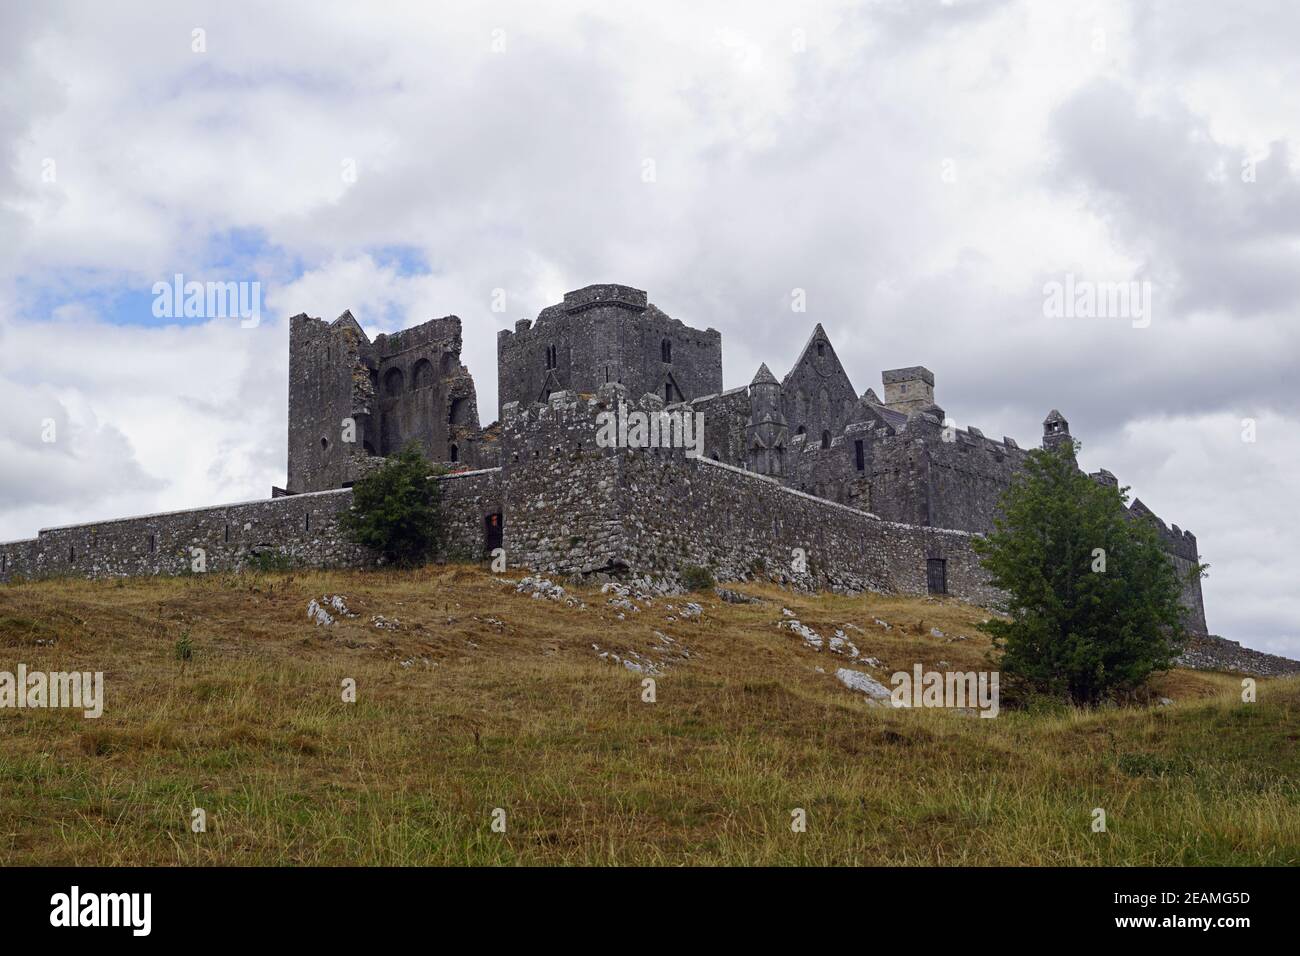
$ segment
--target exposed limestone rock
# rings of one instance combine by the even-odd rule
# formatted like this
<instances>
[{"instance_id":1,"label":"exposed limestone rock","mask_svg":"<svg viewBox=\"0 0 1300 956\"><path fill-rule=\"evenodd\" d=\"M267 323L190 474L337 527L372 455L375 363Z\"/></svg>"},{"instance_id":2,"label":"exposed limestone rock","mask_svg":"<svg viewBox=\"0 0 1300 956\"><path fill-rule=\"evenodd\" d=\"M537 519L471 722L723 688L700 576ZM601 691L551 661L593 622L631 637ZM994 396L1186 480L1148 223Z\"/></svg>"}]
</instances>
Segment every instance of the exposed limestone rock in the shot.
<instances>
[{"instance_id":1,"label":"exposed limestone rock","mask_svg":"<svg viewBox=\"0 0 1300 956\"><path fill-rule=\"evenodd\" d=\"M851 689L862 693L874 700L889 700L891 696L890 690L868 674L846 668L838 668L835 675L843 684Z\"/></svg>"}]
</instances>

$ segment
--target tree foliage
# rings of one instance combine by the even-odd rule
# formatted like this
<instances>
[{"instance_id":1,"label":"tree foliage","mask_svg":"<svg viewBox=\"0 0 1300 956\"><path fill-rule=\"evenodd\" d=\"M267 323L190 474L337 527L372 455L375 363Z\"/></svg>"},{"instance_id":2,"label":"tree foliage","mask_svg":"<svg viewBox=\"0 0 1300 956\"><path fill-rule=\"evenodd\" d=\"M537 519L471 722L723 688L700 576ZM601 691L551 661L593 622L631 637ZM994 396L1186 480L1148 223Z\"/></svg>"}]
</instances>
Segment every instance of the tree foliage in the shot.
<instances>
[{"instance_id":1,"label":"tree foliage","mask_svg":"<svg viewBox=\"0 0 1300 956\"><path fill-rule=\"evenodd\" d=\"M390 457L354 484L352 508L340 517L342 528L351 540L378 552L387 562L405 567L418 565L436 554L441 545L443 528L439 482L432 479L441 472L424 457L417 443L411 441L398 455Z\"/></svg>"},{"instance_id":2,"label":"tree foliage","mask_svg":"<svg viewBox=\"0 0 1300 956\"><path fill-rule=\"evenodd\" d=\"M994 532L974 543L993 584L1008 594L1009 620L992 620L982 626L1002 649L1001 671L1020 677L1038 691L1086 705L1139 686L1155 671L1170 668L1185 639L1180 577L1151 524L1127 513L1127 488L1118 490L1096 482L1078 469L1069 445L1053 451L1040 449L1029 452L1023 469L1004 496Z\"/></svg>"}]
</instances>

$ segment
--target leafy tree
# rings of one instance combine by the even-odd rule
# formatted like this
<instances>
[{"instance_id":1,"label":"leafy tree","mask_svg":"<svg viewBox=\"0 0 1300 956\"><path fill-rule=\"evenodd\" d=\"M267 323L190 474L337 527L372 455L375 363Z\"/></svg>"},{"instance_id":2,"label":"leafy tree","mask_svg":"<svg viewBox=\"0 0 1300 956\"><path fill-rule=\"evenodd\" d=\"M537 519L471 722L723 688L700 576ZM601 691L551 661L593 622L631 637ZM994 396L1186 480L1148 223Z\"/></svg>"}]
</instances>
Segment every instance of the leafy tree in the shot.
<instances>
[{"instance_id":1,"label":"leafy tree","mask_svg":"<svg viewBox=\"0 0 1300 956\"><path fill-rule=\"evenodd\" d=\"M1094 704L1106 696L1139 687L1152 672L1170 668L1185 639L1178 573L1164 551L1154 528L1146 521L1132 518L1125 509L1128 488L1117 490L1094 481L1078 469L1069 445L1051 451L1040 449L1029 452L1023 469L1002 499L1003 516L995 522L995 531L974 544L995 586L1009 594L1009 620L992 620L981 626L1002 649L1001 671L1021 678L1038 691L1083 704Z\"/></svg>"},{"instance_id":2,"label":"leafy tree","mask_svg":"<svg viewBox=\"0 0 1300 956\"><path fill-rule=\"evenodd\" d=\"M350 539L381 554L386 561L404 567L418 565L436 553L442 540L442 514L440 506L440 482L431 479L442 472L426 459L416 442L409 442L398 455L393 456L358 480L353 487L353 503L351 509L340 516L341 526Z\"/></svg>"}]
</instances>

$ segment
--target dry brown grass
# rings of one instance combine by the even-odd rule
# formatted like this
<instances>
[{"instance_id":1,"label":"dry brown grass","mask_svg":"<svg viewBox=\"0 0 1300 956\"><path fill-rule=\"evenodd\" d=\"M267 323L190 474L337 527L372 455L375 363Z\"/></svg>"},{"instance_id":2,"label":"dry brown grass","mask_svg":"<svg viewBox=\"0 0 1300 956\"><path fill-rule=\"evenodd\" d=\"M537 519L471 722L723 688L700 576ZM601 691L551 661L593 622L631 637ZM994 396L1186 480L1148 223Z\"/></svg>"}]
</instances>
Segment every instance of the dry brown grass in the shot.
<instances>
[{"instance_id":1,"label":"dry brown grass","mask_svg":"<svg viewBox=\"0 0 1300 956\"><path fill-rule=\"evenodd\" d=\"M585 610L515 594L514 584L476 568L455 566L404 573L323 573L92 582L62 581L0 587L0 669L103 670L107 704L99 721L68 711L0 711L0 862L50 864L404 864L543 863L935 864L1295 863L1300 860L1296 681L1262 682L1259 704L1240 704L1232 677L1176 671L1155 682L1174 707L1008 712L991 721L945 712L872 708L833 677L837 665L872 671L881 680L916 663L985 669L989 645L974 627L984 612L952 602L881 597L811 596L745 585L763 604L729 605L707 594L699 621L669 620L668 597L620 620L595 589L576 589ZM642 676L598 658L594 649L654 655L658 630L690 649L657 678L657 703L642 703ZM885 665L873 670L806 647L778 624L784 606L825 638L842 624L860 651ZM304 615L308 599L342 593L357 616L317 628ZM195 650L190 663L175 660L175 641L189 631ZM1092 808L1106 809L1108 833L1091 832ZM189 831L194 807L207 810L207 833ZM807 810L808 832L791 833L792 809ZM357 681L357 703L340 700L342 679ZM497 806L508 813L504 835L488 826ZM375 613L402 622L396 631L371 626Z\"/></svg>"}]
</instances>

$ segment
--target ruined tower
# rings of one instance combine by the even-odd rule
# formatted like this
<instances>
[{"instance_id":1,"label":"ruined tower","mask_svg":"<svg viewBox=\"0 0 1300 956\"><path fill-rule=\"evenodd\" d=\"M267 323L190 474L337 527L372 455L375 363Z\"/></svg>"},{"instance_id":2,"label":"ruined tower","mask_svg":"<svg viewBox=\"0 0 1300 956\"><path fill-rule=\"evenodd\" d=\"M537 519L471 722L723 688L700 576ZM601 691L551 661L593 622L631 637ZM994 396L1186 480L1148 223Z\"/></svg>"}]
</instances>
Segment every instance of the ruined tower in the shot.
<instances>
[{"instance_id":1,"label":"ruined tower","mask_svg":"<svg viewBox=\"0 0 1300 956\"><path fill-rule=\"evenodd\" d=\"M365 470L372 459L397 453L409 441L415 440L430 460L452 464L476 460L479 426L475 391L471 376L460 362L461 326L457 316L442 317L394 334L381 334L372 342L349 311L331 323L299 313L290 319L288 462L287 491L291 494L350 486Z\"/></svg>"}]
</instances>

